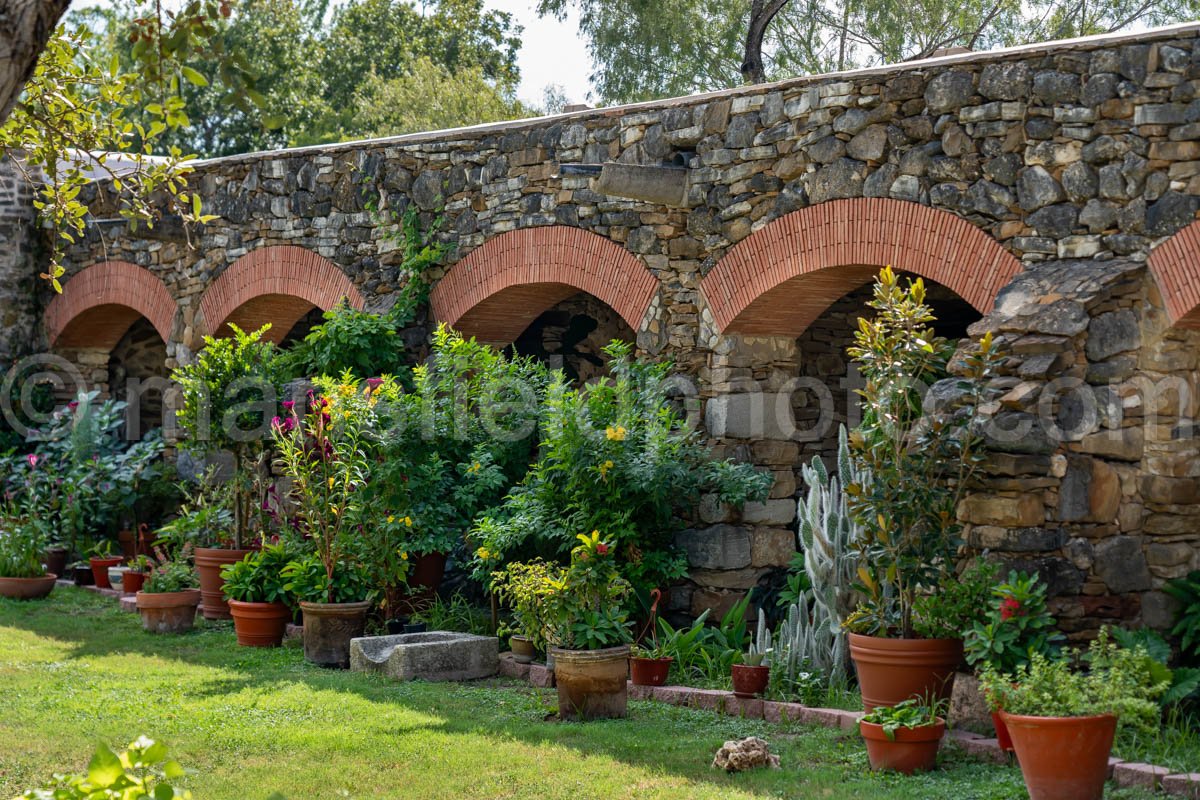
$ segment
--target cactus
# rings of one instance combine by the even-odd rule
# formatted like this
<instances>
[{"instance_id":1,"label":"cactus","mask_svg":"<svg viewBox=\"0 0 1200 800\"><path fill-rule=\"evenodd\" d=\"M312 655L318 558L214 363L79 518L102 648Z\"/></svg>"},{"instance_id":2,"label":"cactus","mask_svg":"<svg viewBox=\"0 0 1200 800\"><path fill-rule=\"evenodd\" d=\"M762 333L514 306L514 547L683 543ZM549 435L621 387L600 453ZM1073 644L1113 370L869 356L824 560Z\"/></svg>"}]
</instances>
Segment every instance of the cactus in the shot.
<instances>
[{"instance_id":1,"label":"cactus","mask_svg":"<svg viewBox=\"0 0 1200 800\"><path fill-rule=\"evenodd\" d=\"M757 618L757 627L754 639L749 645L747 652L743 659L743 663L752 666L757 666L771 663L771 657L773 652L772 641L772 635L766 624L766 616L760 607Z\"/></svg>"}]
</instances>

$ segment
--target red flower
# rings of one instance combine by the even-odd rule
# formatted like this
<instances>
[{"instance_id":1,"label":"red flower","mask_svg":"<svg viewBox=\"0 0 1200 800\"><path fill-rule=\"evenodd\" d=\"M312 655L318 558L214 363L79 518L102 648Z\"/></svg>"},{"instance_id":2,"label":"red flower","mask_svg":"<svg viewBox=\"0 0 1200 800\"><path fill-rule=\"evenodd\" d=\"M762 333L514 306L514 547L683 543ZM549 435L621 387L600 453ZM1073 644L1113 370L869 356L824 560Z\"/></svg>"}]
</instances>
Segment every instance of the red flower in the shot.
<instances>
[{"instance_id":1,"label":"red flower","mask_svg":"<svg viewBox=\"0 0 1200 800\"><path fill-rule=\"evenodd\" d=\"M1001 620L1006 620L1010 619L1014 616L1020 615L1023 611L1020 603L1016 598L1009 597L1003 599L1000 605Z\"/></svg>"},{"instance_id":2,"label":"red flower","mask_svg":"<svg viewBox=\"0 0 1200 800\"><path fill-rule=\"evenodd\" d=\"M27 460L31 468L36 468L39 461L38 455L31 453L27 455Z\"/></svg>"},{"instance_id":3,"label":"red flower","mask_svg":"<svg viewBox=\"0 0 1200 800\"><path fill-rule=\"evenodd\" d=\"M609 546L603 542L599 542L596 547L596 552L600 555L607 555L609 551Z\"/></svg>"}]
</instances>

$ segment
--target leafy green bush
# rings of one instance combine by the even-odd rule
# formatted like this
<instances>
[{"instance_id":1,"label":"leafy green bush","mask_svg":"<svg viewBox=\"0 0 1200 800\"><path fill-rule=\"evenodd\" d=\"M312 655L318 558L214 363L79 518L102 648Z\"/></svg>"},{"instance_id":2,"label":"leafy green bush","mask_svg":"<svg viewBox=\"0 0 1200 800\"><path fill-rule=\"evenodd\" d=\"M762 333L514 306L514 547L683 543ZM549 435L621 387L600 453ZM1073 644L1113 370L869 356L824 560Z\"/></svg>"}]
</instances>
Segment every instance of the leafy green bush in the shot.
<instances>
[{"instance_id":1,"label":"leafy green bush","mask_svg":"<svg viewBox=\"0 0 1200 800\"><path fill-rule=\"evenodd\" d=\"M216 482L213 471L210 467L195 484L181 483L179 489L184 499L178 510L177 516L160 527L156 532L156 545L175 557L186 548L212 548L231 547L234 543L233 516L231 510L230 486Z\"/></svg>"},{"instance_id":2,"label":"leafy green bush","mask_svg":"<svg viewBox=\"0 0 1200 800\"><path fill-rule=\"evenodd\" d=\"M185 560L165 562L155 566L143 585L142 592L147 593L168 593L179 592L198 587L198 579L194 567Z\"/></svg>"},{"instance_id":3,"label":"leafy green bush","mask_svg":"<svg viewBox=\"0 0 1200 800\"><path fill-rule=\"evenodd\" d=\"M287 603L291 600L291 595L285 587L288 581L283 574L284 569L297 556L297 547L280 542L262 548L245 556L242 560L225 566L220 570L223 581L223 591L226 598L242 602Z\"/></svg>"},{"instance_id":4,"label":"leafy green bush","mask_svg":"<svg viewBox=\"0 0 1200 800\"><path fill-rule=\"evenodd\" d=\"M986 621L975 620L963 638L967 662L976 667L987 665L1000 672L1010 672L1028 664L1034 654L1055 658L1065 637L1056 630L1056 622L1046 607L1046 586L1040 583L1037 574L1027 574L1011 571L1006 582L996 586L991 592L991 602L980 604L976 609L987 608Z\"/></svg>"},{"instance_id":5,"label":"leafy green bush","mask_svg":"<svg viewBox=\"0 0 1200 800\"><path fill-rule=\"evenodd\" d=\"M1182 651L1194 659L1200 660L1200 569L1190 573L1185 577L1167 581L1162 590L1180 603L1175 624L1171 631L1172 635L1180 637Z\"/></svg>"},{"instance_id":6,"label":"leafy green bush","mask_svg":"<svg viewBox=\"0 0 1200 800\"><path fill-rule=\"evenodd\" d=\"M896 732L901 729L913 729L936 724L940 715L946 712L937 708L937 703L931 705L920 699L911 698L891 706L877 706L861 719L865 722L880 725L888 740L894 740Z\"/></svg>"},{"instance_id":7,"label":"leafy green bush","mask_svg":"<svg viewBox=\"0 0 1200 800\"><path fill-rule=\"evenodd\" d=\"M332 577L327 573L325 565L315 553L291 561L283 568L282 575L286 580L283 588L298 602L331 603L358 602L372 598L376 588L371 582L367 569L357 562L339 562L334 566Z\"/></svg>"},{"instance_id":8,"label":"leafy green bush","mask_svg":"<svg viewBox=\"0 0 1200 800\"><path fill-rule=\"evenodd\" d=\"M978 560L953 581L949 581L935 592L919 596L913 603L913 629L922 638L960 638L977 623L981 608L990 607L998 566L982 560Z\"/></svg>"},{"instance_id":9,"label":"leafy green bush","mask_svg":"<svg viewBox=\"0 0 1200 800\"><path fill-rule=\"evenodd\" d=\"M488 610L475 606L463 592L456 592L446 599L436 595L431 601L425 604L411 617L412 621L426 624L428 630L461 632L479 635L489 635L493 634L491 616Z\"/></svg>"},{"instance_id":10,"label":"leafy green bush","mask_svg":"<svg viewBox=\"0 0 1200 800\"><path fill-rule=\"evenodd\" d=\"M84 775L57 775L40 789L30 789L16 800L191 800L190 792L176 788L173 783L186 775L183 768L176 762L168 758L166 746L143 736L131 744L124 752L117 754L103 744L98 746Z\"/></svg>"},{"instance_id":11,"label":"leafy green bush","mask_svg":"<svg viewBox=\"0 0 1200 800\"><path fill-rule=\"evenodd\" d=\"M47 542L43 527L34 523L19 512L15 504L10 500L0 505L0 578L32 578L44 576L45 572L42 561Z\"/></svg>"}]
</instances>

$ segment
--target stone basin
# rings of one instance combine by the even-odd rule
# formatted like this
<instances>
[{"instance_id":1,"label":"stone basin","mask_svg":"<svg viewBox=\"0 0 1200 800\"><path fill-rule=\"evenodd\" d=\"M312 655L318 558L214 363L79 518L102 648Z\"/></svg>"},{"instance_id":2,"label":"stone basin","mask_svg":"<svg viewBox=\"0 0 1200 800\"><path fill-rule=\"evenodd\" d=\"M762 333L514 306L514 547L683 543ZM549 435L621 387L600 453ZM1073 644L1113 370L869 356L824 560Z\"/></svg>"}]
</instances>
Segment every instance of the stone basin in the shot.
<instances>
[{"instance_id":1,"label":"stone basin","mask_svg":"<svg viewBox=\"0 0 1200 800\"><path fill-rule=\"evenodd\" d=\"M351 671L380 672L395 680L461 681L485 678L497 673L499 666L499 642L498 638L455 632L434 631L421 633L355 638L350 642L350 667Z\"/></svg>"}]
</instances>

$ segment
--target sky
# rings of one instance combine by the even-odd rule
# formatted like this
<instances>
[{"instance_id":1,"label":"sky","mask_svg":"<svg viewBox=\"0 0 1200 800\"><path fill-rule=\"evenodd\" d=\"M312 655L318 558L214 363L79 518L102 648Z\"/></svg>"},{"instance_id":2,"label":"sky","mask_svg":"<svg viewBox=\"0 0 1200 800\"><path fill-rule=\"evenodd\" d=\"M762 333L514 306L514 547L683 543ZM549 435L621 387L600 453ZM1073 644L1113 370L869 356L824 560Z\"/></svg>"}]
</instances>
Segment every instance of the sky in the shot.
<instances>
[{"instance_id":1,"label":"sky","mask_svg":"<svg viewBox=\"0 0 1200 800\"><path fill-rule=\"evenodd\" d=\"M523 26L522 47L518 57L521 79L518 95L520 99L534 105L541 105L544 87L554 84L562 87L569 103L589 102L587 96L590 89L588 77L592 67L585 43L578 34L578 11L573 11L563 23L551 16L539 18L535 10L536 0L486 0L487 8L512 12L517 23Z\"/></svg>"}]
</instances>

